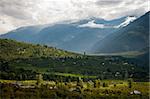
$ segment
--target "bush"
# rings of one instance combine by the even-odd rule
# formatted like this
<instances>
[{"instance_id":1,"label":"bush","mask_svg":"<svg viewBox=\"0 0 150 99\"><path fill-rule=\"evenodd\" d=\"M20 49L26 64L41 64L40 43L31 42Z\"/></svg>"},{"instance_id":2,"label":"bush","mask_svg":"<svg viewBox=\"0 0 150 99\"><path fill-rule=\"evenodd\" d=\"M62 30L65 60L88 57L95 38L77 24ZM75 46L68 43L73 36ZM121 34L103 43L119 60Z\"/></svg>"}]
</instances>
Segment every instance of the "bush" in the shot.
<instances>
[{"instance_id":1,"label":"bush","mask_svg":"<svg viewBox=\"0 0 150 99\"><path fill-rule=\"evenodd\" d=\"M103 85L103 87L108 87L108 83L104 82Z\"/></svg>"},{"instance_id":2,"label":"bush","mask_svg":"<svg viewBox=\"0 0 150 99\"><path fill-rule=\"evenodd\" d=\"M128 87L131 88L132 88L133 79L131 78L129 79L128 80Z\"/></svg>"}]
</instances>

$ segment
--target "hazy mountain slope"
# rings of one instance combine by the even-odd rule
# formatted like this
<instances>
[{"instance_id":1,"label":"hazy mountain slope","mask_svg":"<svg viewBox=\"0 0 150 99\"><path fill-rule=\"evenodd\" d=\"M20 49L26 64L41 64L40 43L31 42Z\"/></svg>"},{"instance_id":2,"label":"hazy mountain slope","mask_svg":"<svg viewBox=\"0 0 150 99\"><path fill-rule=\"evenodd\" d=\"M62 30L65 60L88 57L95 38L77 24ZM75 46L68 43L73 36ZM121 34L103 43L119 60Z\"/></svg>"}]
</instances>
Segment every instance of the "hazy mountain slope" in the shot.
<instances>
[{"instance_id":1,"label":"hazy mountain slope","mask_svg":"<svg viewBox=\"0 0 150 99\"><path fill-rule=\"evenodd\" d=\"M94 53L116 53L132 51L139 51L149 46L149 12L147 13L131 23L127 26L122 28L116 32L115 32L111 35L107 36L105 39L101 40L94 45L92 50L94 50Z\"/></svg>"},{"instance_id":2,"label":"hazy mountain slope","mask_svg":"<svg viewBox=\"0 0 150 99\"><path fill-rule=\"evenodd\" d=\"M133 59L134 63L138 64L139 66L148 67L149 67L149 47L144 49L143 49L139 52L146 52L142 54L137 56L134 58Z\"/></svg>"},{"instance_id":3,"label":"hazy mountain slope","mask_svg":"<svg viewBox=\"0 0 150 99\"><path fill-rule=\"evenodd\" d=\"M109 35L114 31L118 30L119 29L115 27L118 26L124 22L126 21L126 17L122 17L124 18L114 19L116 20L107 21L103 19L96 18L92 18L78 21L79 22L67 23L58 23L54 25L47 25L35 26L23 27L13 31L11 31L6 34L0 36L0 38L7 38L14 39L19 41L23 41L37 44L37 43L41 44L45 44L49 46L53 46L59 48L67 50L72 51L78 52L89 51L93 45L94 44L108 35Z\"/></svg>"}]
</instances>

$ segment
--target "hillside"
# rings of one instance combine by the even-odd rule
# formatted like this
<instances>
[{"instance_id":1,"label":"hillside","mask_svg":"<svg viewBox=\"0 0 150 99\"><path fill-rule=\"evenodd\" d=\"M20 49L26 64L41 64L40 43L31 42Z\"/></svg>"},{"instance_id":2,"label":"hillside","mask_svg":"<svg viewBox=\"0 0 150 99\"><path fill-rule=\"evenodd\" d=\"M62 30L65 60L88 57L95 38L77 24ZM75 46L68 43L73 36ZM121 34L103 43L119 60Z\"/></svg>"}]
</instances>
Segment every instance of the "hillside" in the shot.
<instances>
[{"instance_id":1,"label":"hillside","mask_svg":"<svg viewBox=\"0 0 150 99\"><path fill-rule=\"evenodd\" d=\"M53 79L57 79L56 75L58 76L67 77L64 75L69 75L69 77L73 75L81 75L81 77L86 77L86 79L100 78L101 79L123 79L127 76L125 76L126 72L128 72L128 77L132 77L137 80L147 80L148 78L148 71L147 67L142 67L129 61L131 60L130 59L119 56L93 56L81 55L73 53L68 52L54 48L50 48L46 46L35 45L19 42L17 42L13 40L4 39L0 39L0 48L1 46L0 53L0 75L1 79L35 79L37 73L41 73L44 75L44 79L48 80ZM75 78L77 77L73 78L71 79L77 79Z\"/></svg>"},{"instance_id":2,"label":"hillside","mask_svg":"<svg viewBox=\"0 0 150 99\"><path fill-rule=\"evenodd\" d=\"M25 58L34 58L49 57L57 58L58 56L58 58L69 57L74 57L81 56L81 55L73 53L58 49L51 47L45 46L47 45L42 46L38 44L37 45L29 44L21 42L18 42L14 40L2 39L0 39L0 58L6 59L10 59Z\"/></svg>"},{"instance_id":3,"label":"hillside","mask_svg":"<svg viewBox=\"0 0 150 99\"><path fill-rule=\"evenodd\" d=\"M112 35L108 35L105 39L101 40L94 45L92 51L95 53L118 53L134 51L141 51L143 49L148 47L149 45L149 14L150 12L147 12L147 13L131 23L127 26L119 29L118 31L113 33Z\"/></svg>"}]
</instances>

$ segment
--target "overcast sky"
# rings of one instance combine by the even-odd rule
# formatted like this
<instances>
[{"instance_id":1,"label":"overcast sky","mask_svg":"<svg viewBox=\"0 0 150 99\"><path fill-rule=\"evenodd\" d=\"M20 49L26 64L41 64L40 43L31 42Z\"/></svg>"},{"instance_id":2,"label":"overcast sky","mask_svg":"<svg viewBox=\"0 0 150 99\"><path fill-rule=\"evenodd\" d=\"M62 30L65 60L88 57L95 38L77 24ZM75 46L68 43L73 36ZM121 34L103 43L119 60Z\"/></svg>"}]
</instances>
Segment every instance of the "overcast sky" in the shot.
<instances>
[{"instance_id":1,"label":"overcast sky","mask_svg":"<svg viewBox=\"0 0 150 99\"><path fill-rule=\"evenodd\" d=\"M93 17L103 18L107 20L109 20L129 15L134 15L139 16L143 14L148 11L149 11L148 4L149 0L0 0L0 34L6 33L7 32L13 29L23 26L31 25L44 24L53 24L57 22L60 22L68 20L70 21L79 20L86 18Z\"/></svg>"}]
</instances>

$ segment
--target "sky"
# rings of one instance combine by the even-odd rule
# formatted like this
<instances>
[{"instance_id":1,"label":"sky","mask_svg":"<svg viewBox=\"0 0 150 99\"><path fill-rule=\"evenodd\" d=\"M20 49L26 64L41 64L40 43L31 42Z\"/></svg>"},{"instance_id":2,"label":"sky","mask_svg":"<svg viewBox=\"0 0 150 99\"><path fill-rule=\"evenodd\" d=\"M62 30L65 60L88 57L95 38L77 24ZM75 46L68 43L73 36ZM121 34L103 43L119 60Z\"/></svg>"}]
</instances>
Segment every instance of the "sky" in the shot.
<instances>
[{"instance_id":1,"label":"sky","mask_svg":"<svg viewBox=\"0 0 150 99\"><path fill-rule=\"evenodd\" d=\"M14 29L24 26L32 25L47 24L54 24L60 22L66 21L69 22L76 21L92 17L103 18L106 20L110 20L122 17L131 15L140 16L149 11L149 7L150 0L0 0L0 34L3 34Z\"/></svg>"}]
</instances>

